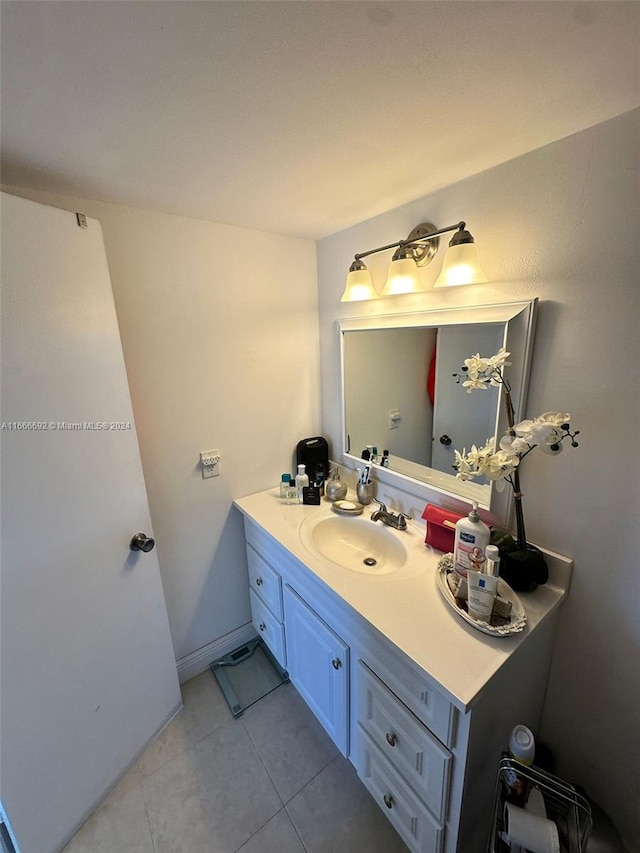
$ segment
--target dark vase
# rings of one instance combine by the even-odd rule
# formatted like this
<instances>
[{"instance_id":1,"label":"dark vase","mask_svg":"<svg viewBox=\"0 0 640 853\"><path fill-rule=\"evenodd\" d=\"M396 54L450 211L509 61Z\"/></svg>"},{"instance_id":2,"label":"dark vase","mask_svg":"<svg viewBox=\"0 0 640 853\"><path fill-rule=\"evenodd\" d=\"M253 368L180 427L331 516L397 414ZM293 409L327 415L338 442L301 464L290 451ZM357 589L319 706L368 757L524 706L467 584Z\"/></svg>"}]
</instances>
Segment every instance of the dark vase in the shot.
<instances>
[{"instance_id":1,"label":"dark vase","mask_svg":"<svg viewBox=\"0 0 640 853\"><path fill-rule=\"evenodd\" d=\"M521 592L533 591L539 585L546 583L548 579L548 569L542 552L533 545L527 544L524 549L517 548L509 551L500 551L501 556L499 574L513 590Z\"/></svg>"}]
</instances>

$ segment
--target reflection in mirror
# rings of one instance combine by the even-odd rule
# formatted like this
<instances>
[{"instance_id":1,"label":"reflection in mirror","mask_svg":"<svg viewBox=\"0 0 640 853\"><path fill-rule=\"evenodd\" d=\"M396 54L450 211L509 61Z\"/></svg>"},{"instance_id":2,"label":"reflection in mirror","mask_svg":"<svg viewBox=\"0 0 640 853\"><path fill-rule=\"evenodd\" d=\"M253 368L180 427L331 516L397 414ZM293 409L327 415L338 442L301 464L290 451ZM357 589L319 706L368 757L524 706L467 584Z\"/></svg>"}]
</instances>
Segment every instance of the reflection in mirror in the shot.
<instances>
[{"instance_id":1,"label":"reflection in mirror","mask_svg":"<svg viewBox=\"0 0 640 853\"><path fill-rule=\"evenodd\" d=\"M498 410L498 388L491 388L473 398L453 379L453 374L459 372L464 359L475 353L491 355L503 345L504 324L467 325L430 328L379 329L346 333L344 340L344 376L346 429L354 456L368 446L378 447L379 454L388 449L391 469L398 458L446 473L453 473L454 449L468 449L474 444L482 443L495 433Z\"/></svg>"},{"instance_id":2,"label":"reflection in mirror","mask_svg":"<svg viewBox=\"0 0 640 853\"><path fill-rule=\"evenodd\" d=\"M388 469L390 473L435 487L441 492L479 502L481 506L495 509L494 487L486 482L465 483L455 479L454 451L481 445L500 432L502 419L501 390L493 387L472 396L453 376L460 372L464 359L476 354L491 356L503 346L511 352L509 372L518 413L523 409L525 379L527 375L535 304L528 302L351 319L340 322L342 356L344 461L360 459L364 449L372 446L377 449L377 461L382 461L384 451L388 451Z\"/></svg>"}]
</instances>

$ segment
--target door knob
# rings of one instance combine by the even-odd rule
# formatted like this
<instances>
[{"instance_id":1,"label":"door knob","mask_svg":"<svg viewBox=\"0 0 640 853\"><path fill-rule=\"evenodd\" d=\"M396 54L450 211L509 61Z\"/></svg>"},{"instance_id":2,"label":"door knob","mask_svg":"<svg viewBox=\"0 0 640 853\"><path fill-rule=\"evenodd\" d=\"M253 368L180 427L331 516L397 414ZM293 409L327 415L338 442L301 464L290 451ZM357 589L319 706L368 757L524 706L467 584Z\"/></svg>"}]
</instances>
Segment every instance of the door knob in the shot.
<instances>
[{"instance_id":1,"label":"door knob","mask_svg":"<svg viewBox=\"0 0 640 853\"><path fill-rule=\"evenodd\" d=\"M451 445L452 441L450 437L448 435L444 434L439 438L440 443L446 446L447 446Z\"/></svg>"},{"instance_id":2,"label":"door knob","mask_svg":"<svg viewBox=\"0 0 640 853\"><path fill-rule=\"evenodd\" d=\"M136 533L133 537L130 543L130 549L133 551L142 551L146 553L151 551L154 548L155 542L153 538L148 537L143 533Z\"/></svg>"},{"instance_id":3,"label":"door knob","mask_svg":"<svg viewBox=\"0 0 640 853\"><path fill-rule=\"evenodd\" d=\"M336 658L332 660L332 664L333 668L337 670L341 668L342 664L341 661L337 658Z\"/></svg>"}]
</instances>

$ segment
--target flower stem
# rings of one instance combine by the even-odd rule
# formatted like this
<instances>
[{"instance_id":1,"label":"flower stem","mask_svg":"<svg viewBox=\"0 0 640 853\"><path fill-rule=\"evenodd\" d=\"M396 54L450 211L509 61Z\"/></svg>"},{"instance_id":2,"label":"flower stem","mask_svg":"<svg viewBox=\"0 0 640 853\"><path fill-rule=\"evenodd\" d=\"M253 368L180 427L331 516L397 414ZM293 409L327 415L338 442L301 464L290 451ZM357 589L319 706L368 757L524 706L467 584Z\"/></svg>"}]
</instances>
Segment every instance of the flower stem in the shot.
<instances>
[{"instance_id":1,"label":"flower stem","mask_svg":"<svg viewBox=\"0 0 640 853\"><path fill-rule=\"evenodd\" d=\"M516 527L517 531L517 545L519 550L525 550L527 542L522 504L522 498L517 483L517 476L514 480L514 489L517 489L514 500L515 500Z\"/></svg>"},{"instance_id":2,"label":"flower stem","mask_svg":"<svg viewBox=\"0 0 640 853\"><path fill-rule=\"evenodd\" d=\"M519 466L512 473L511 483L514 494L517 538L517 545L519 550L525 550L527 542L522 503L522 496L520 488ZM508 435L515 436L515 414L512 400L510 390L505 387L505 403L508 425Z\"/></svg>"}]
</instances>

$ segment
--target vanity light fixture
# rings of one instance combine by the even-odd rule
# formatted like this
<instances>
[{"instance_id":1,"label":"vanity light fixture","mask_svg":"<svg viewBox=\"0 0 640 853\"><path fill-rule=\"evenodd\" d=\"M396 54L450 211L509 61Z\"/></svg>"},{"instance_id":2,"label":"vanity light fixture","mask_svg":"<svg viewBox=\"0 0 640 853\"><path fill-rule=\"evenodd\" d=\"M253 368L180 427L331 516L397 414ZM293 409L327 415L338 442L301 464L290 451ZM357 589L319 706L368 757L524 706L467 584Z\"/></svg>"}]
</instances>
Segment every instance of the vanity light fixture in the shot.
<instances>
[{"instance_id":1,"label":"vanity light fixture","mask_svg":"<svg viewBox=\"0 0 640 853\"><path fill-rule=\"evenodd\" d=\"M345 290L341 298L342 302L370 300L378 297L370 273L361 258L391 249L395 249L389 269L386 282L380 296L384 297L399 294L420 292L424 289L419 280L417 267L425 266L434 258L438 250L440 235L452 231L456 232L450 241L441 272L433 287L479 283L488 281L479 261L474 239L466 227L466 223L462 221L438 230L432 223L422 223L412 230L406 239L364 252L356 254L349 270Z\"/></svg>"}]
</instances>

